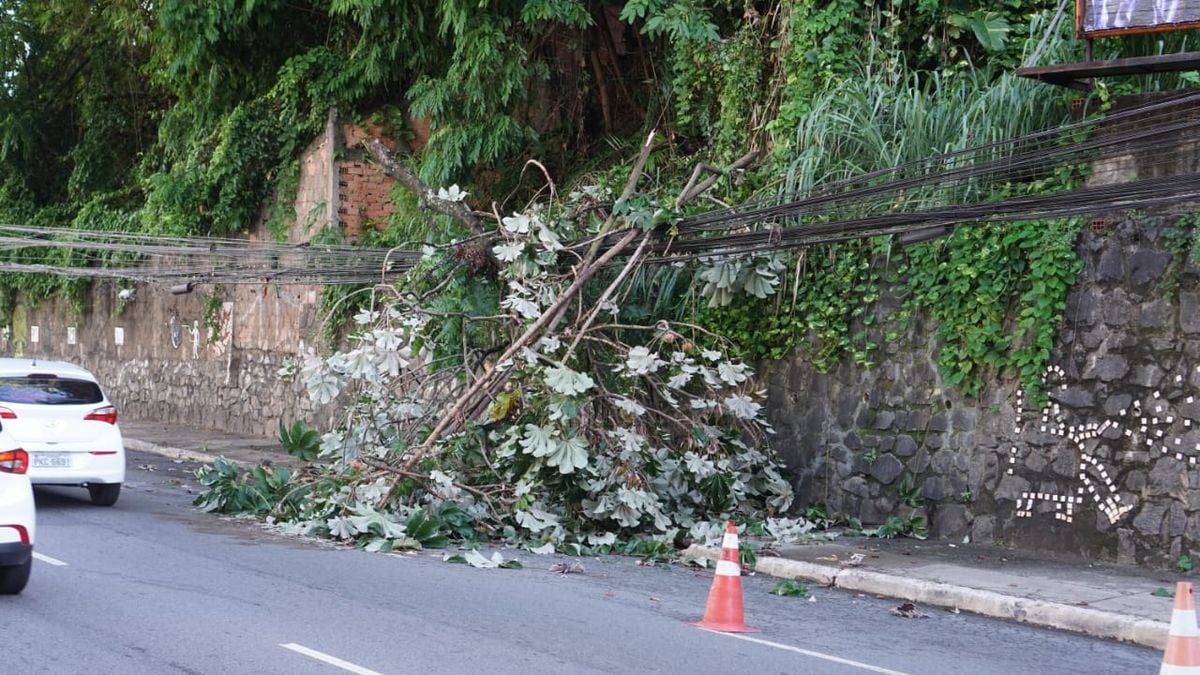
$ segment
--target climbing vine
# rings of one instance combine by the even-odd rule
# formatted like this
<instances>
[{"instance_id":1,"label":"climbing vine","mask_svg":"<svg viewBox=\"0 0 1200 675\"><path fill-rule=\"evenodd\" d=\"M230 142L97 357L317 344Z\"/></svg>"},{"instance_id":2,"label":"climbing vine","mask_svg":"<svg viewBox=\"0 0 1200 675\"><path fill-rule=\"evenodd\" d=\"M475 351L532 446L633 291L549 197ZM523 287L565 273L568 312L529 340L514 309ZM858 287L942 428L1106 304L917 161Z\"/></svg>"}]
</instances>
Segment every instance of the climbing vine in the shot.
<instances>
[{"instance_id":1,"label":"climbing vine","mask_svg":"<svg viewBox=\"0 0 1200 675\"><path fill-rule=\"evenodd\" d=\"M792 258L780 271L785 271L776 295L767 302L752 295L734 296L728 304L711 303L696 310L701 320L739 347L746 358L754 360L785 358L795 347L802 347L805 358L821 371L828 370L847 356L860 365L871 365L877 344L869 329L875 321L873 303L880 297L880 271L873 261L881 246L880 240L864 240L809 249Z\"/></svg>"},{"instance_id":2,"label":"climbing vine","mask_svg":"<svg viewBox=\"0 0 1200 675\"><path fill-rule=\"evenodd\" d=\"M912 247L897 270L911 294L897 317L903 321L922 311L936 321L937 361L945 382L972 396L988 382L988 374L1011 372L1035 392L1051 355L1054 335L1065 308L1066 297L1081 264L1073 248L1081 225L1077 220L1031 222L993 228L960 228L948 240Z\"/></svg>"}]
</instances>

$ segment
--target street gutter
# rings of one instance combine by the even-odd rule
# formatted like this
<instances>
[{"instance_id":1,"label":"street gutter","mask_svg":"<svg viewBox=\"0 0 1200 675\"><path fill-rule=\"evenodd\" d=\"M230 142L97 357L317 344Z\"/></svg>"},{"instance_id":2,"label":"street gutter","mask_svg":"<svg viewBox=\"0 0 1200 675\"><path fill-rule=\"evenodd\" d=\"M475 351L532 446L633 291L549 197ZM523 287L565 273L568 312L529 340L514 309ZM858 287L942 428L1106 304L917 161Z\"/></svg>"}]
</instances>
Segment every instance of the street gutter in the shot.
<instances>
[{"instance_id":1,"label":"street gutter","mask_svg":"<svg viewBox=\"0 0 1200 675\"><path fill-rule=\"evenodd\" d=\"M199 451L167 446L129 438L124 438L124 447L129 450L154 454L170 458L207 464L213 462L217 457L211 454ZM245 463L235 459L226 458L233 462L240 464Z\"/></svg>"},{"instance_id":2,"label":"street gutter","mask_svg":"<svg viewBox=\"0 0 1200 675\"><path fill-rule=\"evenodd\" d=\"M856 568L846 568L775 557L758 558L754 568L756 572L779 578L804 580L826 587L900 599L922 604L966 611L985 616L1080 633L1100 638L1121 640L1161 650L1165 648L1169 629L1168 623L1101 610L1000 593ZM714 561L720 559L720 550L693 545L683 553L685 557L702 558Z\"/></svg>"}]
</instances>

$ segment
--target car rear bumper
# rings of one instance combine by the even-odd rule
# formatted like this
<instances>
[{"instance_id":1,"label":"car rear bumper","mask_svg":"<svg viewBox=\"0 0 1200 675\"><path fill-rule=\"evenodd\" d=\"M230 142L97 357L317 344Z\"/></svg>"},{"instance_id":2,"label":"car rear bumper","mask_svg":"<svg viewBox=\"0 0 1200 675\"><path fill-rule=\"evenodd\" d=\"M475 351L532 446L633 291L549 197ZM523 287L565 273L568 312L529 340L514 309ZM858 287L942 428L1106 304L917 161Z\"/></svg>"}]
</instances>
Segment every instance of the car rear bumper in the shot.
<instances>
[{"instance_id":1,"label":"car rear bumper","mask_svg":"<svg viewBox=\"0 0 1200 675\"><path fill-rule=\"evenodd\" d=\"M33 544L11 543L0 543L0 566L12 566L25 564L32 556Z\"/></svg>"}]
</instances>

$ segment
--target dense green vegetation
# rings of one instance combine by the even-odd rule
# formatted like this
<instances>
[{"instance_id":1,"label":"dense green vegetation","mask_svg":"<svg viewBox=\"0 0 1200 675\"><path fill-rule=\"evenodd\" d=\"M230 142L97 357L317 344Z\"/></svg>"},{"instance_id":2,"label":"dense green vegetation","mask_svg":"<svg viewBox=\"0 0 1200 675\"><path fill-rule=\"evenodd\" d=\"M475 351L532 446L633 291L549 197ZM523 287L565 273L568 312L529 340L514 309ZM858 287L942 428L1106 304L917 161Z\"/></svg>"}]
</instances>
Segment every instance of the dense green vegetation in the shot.
<instances>
[{"instance_id":1,"label":"dense green vegetation","mask_svg":"<svg viewBox=\"0 0 1200 675\"><path fill-rule=\"evenodd\" d=\"M402 140L412 140L414 120L429 127L429 141L404 159L431 185L462 184L475 204L515 208L542 186L536 172L520 170L527 159L539 159L559 185L619 185L642 137L653 126L667 142L650 159L642 199L669 208L696 161L725 165L752 148L766 158L737 182L721 182L694 210L806 186L1063 122L1068 95L1005 74L1035 53L1041 62L1079 57L1068 18L1048 32L1060 3L1049 0L986 0L974 3L921 0L632 0L617 5L589 0L438 0L421 4L387 0L223 0L219 2L107 0L0 0L0 217L9 222L192 235L224 235L246 231L263 212L279 226L295 186L298 153L322 127L331 106L350 118L371 119ZM998 232L962 233L952 240L900 253L883 240L815 249L792 261L768 321L753 321L755 298L712 309L688 304L681 283L667 296L641 303L651 311L700 314L735 340L749 357L775 356L811 338L814 361L826 366L847 355L866 364L876 346L899 328L872 330L866 313L882 279L901 277L912 285L909 307L934 307L949 381L975 386L987 365L1035 373L1073 273L1071 227L1033 223ZM434 223L410 195L397 194L398 212L382 244L417 235L444 241L461 234L448 219ZM0 279L0 313L21 288L26 302L62 292L78 300L86 284L52 277L6 275ZM1099 53L1143 53L1177 48L1187 35L1100 42ZM1122 85L1133 89L1173 86L1159 78ZM69 252L24 255L67 261Z\"/></svg>"}]
</instances>

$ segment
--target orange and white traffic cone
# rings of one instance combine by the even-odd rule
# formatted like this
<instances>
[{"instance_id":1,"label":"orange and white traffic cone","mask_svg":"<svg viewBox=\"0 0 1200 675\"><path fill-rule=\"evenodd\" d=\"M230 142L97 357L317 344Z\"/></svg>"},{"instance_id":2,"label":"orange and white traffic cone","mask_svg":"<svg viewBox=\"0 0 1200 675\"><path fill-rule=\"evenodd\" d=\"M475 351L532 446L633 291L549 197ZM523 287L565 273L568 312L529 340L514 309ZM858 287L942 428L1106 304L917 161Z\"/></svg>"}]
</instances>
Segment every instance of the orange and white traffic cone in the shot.
<instances>
[{"instance_id":1,"label":"orange and white traffic cone","mask_svg":"<svg viewBox=\"0 0 1200 675\"><path fill-rule=\"evenodd\" d=\"M748 627L744 622L744 610L740 574L741 570L738 539L734 523L730 521L727 525L723 541L721 558L717 563L714 579L710 591L703 620L692 624L706 629L724 632L757 632L757 629Z\"/></svg>"},{"instance_id":2,"label":"orange and white traffic cone","mask_svg":"<svg viewBox=\"0 0 1200 675\"><path fill-rule=\"evenodd\" d=\"M1168 639L1161 668L1160 675L1200 675L1200 629L1198 631L1192 582L1177 582L1174 605Z\"/></svg>"}]
</instances>

